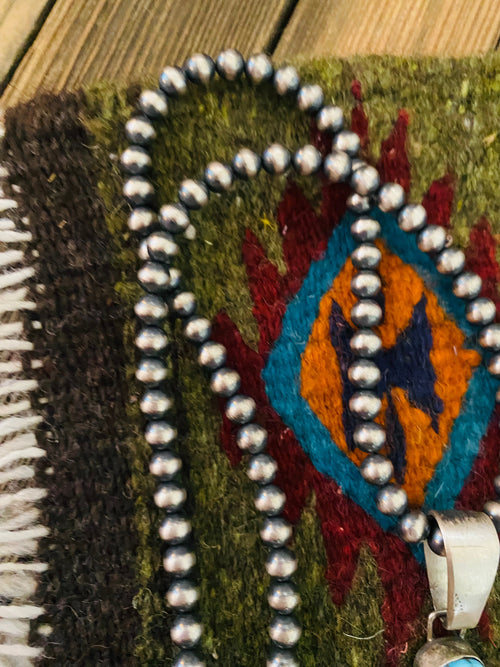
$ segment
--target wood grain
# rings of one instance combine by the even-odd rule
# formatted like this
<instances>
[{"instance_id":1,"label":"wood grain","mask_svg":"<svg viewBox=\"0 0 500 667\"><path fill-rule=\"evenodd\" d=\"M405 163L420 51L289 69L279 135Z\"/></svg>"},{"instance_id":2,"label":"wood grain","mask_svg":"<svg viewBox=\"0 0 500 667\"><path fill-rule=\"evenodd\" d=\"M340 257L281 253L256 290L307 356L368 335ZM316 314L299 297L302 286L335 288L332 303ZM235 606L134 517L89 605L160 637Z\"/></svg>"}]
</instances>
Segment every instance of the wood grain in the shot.
<instances>
[{"instance_id":1,"label":"wood grain","mask_svg":"<svg viewBox=\"0 0 500 667\"><path fill-rule=\"evenodd\" d=\"M289 0L268 0L264 3L258 0L109 0L57 0L38 36L17 69L1 100L3 107L28 99L40 88L57 91L65 87L71 89L102 79L129 83L148 74L158 75L164 65L182 62L190 54L197 51L205 51L212 54L225 47L234 47L246 54L263 49L271 39Z\"/></svg>"},{"instance_id":2,"label":"wood grain","mask_svg":"<svg viewBox=\"0 0 500 667\"><path fill-rule=\"evenodd\" d=\"M481 54L495 47L500 36L500 0L300 0L279 42L275 56L278 61L302 55L310 57L327 56L348 56L356 54L435 55L457 57L474 54Z\"/></svg>"}]
</instances>

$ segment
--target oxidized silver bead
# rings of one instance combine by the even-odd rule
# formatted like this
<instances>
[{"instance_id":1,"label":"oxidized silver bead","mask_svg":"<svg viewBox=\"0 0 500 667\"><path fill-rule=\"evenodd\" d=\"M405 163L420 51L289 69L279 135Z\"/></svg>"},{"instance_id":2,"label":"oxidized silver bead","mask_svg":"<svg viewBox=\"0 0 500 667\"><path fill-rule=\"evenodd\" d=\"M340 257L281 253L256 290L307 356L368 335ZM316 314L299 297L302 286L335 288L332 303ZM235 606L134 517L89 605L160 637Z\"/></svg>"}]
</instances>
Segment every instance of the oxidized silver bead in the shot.
<instances>
[{"instance_id":1,"label":"oxidized silver bead","mask_svg":"<svg viewBox=\"0 0 500 667\"><path fill-rule=\"evenodd\" d=\"M371 454L363 460L360 466L360 471L363 478L369 483L378 486L383 486L394 476L394 470L392 462L384 456L377 454Z\"/></svg>"},{"instance_id":2,"label":"oxidized silver bead","mask_svg":"<svg viewBox=\"0 0 500 667\"><path fill-rule=\"evenodd\" d=\"M325 159L323 165L323 170L326 178L333 183L346 181L351 172L351 159L345 152L337 151L332 151Z\"/></svg>"},{"instance_id":3,"label":"oxidized silver bead","mask_svg":"<svg viewBox=\"0 0 500 667\"><path fill-rule=\"evenodd\" d=\"M244 424L252 420L255 414L256 406L254 399L248 396L242 395L236 395L228 400L225 411L226 416L230 421L241 424Z\"/></svg>"},{"instance_id":4,"label":"oxidized silver bead","mask_svg":"<svg viewBox=\"0 0 500 667\"><path fill-rule=\"evenodd\" d=\"M296 608L300 601L300 598L294 585L288 582L279 582L271 584L267 597L269 606L280 614L289 614Z\"/></svg>"},{"instance_id":5,"label":"oxidized silver bead","mask_svg":"<svg viewBox=\"0 0 500 667\"><path fill-rule=\"evenodd\" d=\"M380 177L377 170L372 165L365 165L355 170L351 178L351 185L358 194L363 196L371 194L377 190L380 185Z\"/></svg>"},{"instance_id":6,"label":"oxidized silver bead","mask_svg":"<svg viewBox=\"0 0 500 667\"><path fill-rule=\"evenodd\" d=\"M186 317L191 316L194 312L196 308L196 299L195 295L191 292L180 292L173 298L172 303L172 310L180 317Z\"/></svg>"},{"instance_id":7,"label":"oxidized silver bead","mask_svg":"<svg viewBox=\"0 0 500 667\"><path fill-rule=\"evenodd\" d=\"M191 343L200 344L208 340L211 333L211 324L209 320L205 318L196 316L188 320L184 329L184 335Z\"/></svg>"},{"instance_id":8,"label":"oxidized silver bead","mask_svg":"<svg viewBox=\"0 0 500 667\"><path fill-rule=\"evenodd\" d=\"M274 84L276 92L281 96L296 93L300 84L300 79L296 69L291 66L286 66L276 70L274 77Z\"/></svg>"},{"instance_id":9,"label":"oxidized silver bead","mask_svg":"<svg viewBox=\"0 0 500 667\"><path fill-rule=\"evenodd\" d=\"M148 389L143 395L140 401L140 408L142 413L154 419L160 419L168 411L173 407L173 400L162 391L157 389Z\"/></svg>"},{"instance_id":10,"label":"oxidized silver bead","mask_svg":"<svg viewBox=\"0 0 500 667\"><path fill-rule=\"evenodd\" d=\"M469 303L466 309L466 318L470 323L478 325L488 325L494 318L496 313L496 309L495 305L491 299L484 297L479 297Z\"/></svg>"},{"instance_id":11,"label":"oxidized silver bead","mask_svg":"<svg viewBox=\"0 0 500 667\"><path fill-rule=\"evenodd\" d=\"M254 84L259 84L269 79L273 76L273 67L270 58L265 54L262 53L253 55L247 60L245 68L249 80Z\"/></svg>"},{"instance_id":12,"label":"oxidized silver bead","mask_svg":"<svg viewBox=\"0 0 500 667\"><path fill-rule=\"evenodd\" d=\"M184 64L183 68L187 78L195 84L208 85L213 77L215 72L215 66L213 60L208 55L199 53L191 56Z\"/></svg>"},{"instance_id":13,"label":"oxidized silver bead","mask_svg":"<svg viewBox=\"0 0 500 667\"><path fill-rule=\"evenodd\" d=\"M139 106L144 114L149 118L155 119L164 117L167 115L168 109L167 97L163 91L158 89L156 90L145 90L140 94L139 101Z\"/></svg>"},{"instance_id":14,"label":"oxidized silver bead","mask_svg":"<svg viewBox=\"0 0 500 667\"><path fill-rule=\"evenodd\" d=\"M185 238L190 241L194 240L195 239L197 234L196 229L193 224L190 224L186 229L183 234L184 238Z\"/></svg>"},{"instance_id":15,"label":"oxidized silver bead","mask_svg":"<svg viewBox=\"0 0 500 667\"><path fill-rule=\"evenodd\" d=\"M155 199L155 193L154 188L151 182L142 176L133 176L124 183L123 190L123 195L130 205L134 207L147 207L153 204Z\"/></svg>"},{"instance_id":16,"label":"oxidized silver bead","mask_svg":"<svg viewBox=\"0 0 500 667\"><path fill-rule=\"evenodd\" d=\"M359 169L363 167L367 166L367 163L363 160L359 158L353 158L352 163L352 172L354 172Z\"/></svg>"},{"instance_id":17,"label":"oxidized silver bead","mask_svg":"<svg viewBox=\"0 0 500 667\"><path fill-rule=\"evenodd\" d=\"M292 535L292 528L289 522L280 517L270 517L265 520L262 528L260 532L260 537L265 545L275 548L283 546L288 542Z\"/></svg>"},{"instance_id":18,"label":"oxidized silver bead","mask_svg":"<svg viewBox=\"0 0 500 667\"><path fill-rule=\"evenodd\" d=\"M488 370L491 375L497 378L500 378L500 354L496 354L492 356L488 362Z\"/></svg>"},{"instance_id":19,"label":"oxidized silver bead","mask_svg":"<svg viewBox=\"0 0 500 667\"><path fill-rule=\"evenodd\" d=\"M500 497L500 474L496 476L493 483L494 485L494 489L496 494Z\"/></svg>"},{"instance_id":20,"label":"oxidized silver bead","mask_svg":"<svg viewBox=\"0 0 500 667\"><path fill-rule=\"evenodd\" d=\"M209 163L204 172L204 180L210 190L217 193L221 193L227 191L231 186L233 181L233 177L231 169L222 163L213 161Z\"/></svg>"},{"instance_id":21,"label":"oxidized silver bead","mask_svg":"<svg viewBox=\"0 0 500 667\"><path fill-rule=\"evenodd\" d=\"M185 577L192 571L196 563L196 556L189 548L183 545L175 545L166 550L163 560L163 566L166 571L174 576Z\"/></svg>"},{"instance_id":22,"label":"oxidized silver bead","mask_svg":"<svg viewBox=\"0 0 500 667\"><path fill-rule=\"evenodd\" d=\"M333 133L339 132L343 126L343 113L341 108L337 106L329 105L324 107L316 114L316 125L319 131Z\"/></svg>"},{"instance_id":23,"label":"oxidized silver bead","mask_svg":"<svg viewBox=\"0 0 500 667\"><path fill-rule=\"evenodd\" d=\"M361 270L351 279L351 289L355 295L361 298L367 298L375 296L378 294L381 288L381 281L379 275L376 273L371 271Z\"/></svg>"},{"instance_id":24,"label":"oxidized silver bead","mask_svg":"<svg viewBox=\"0 0 500 667\"><path fill-rule=\"evenodd\" d=\"M182 468L182 461L177 455L167 450L155 452L150 460L149 466L149 470L152 475L162 480L169 480L179 473Z\"/></svg>"},{"instance_id":25,"label":"oxidized silver bead","mask_svg":"<svg viewBox=\"0 0 500 667\"><path fill-rule=\"evenodd\" d=\"M429 525L427 517L421 510L412 510L400 517L398 525L400 536L405 542L413 544L419 543L426 539L429 531Z\"/></svg>"},{"instance_id":26,"label":"oxidized silver bead","mask_svg":"<svg viewBox=\"0 0 500 667\"><path fill-rule=\"evenodd\" d=\"M226 349L222 344L211 341L208 341L201 346L198 355L198 363L203 367L212 370L218 368L224 364L226 360Z\"/></svg>"},{"instance_id":27,"label":"oxidized silver bead","mask_svg":"<svg viewBox=\"0 0 500 667\"><path fill-rule=\"evenodd\" d=\"M433 521L433 525L429 527L429 534L427 542L430 549L435 553L440 556L445 556L446 552L444 544L444 539L441 531L435 521Z\"/></svg>"},{"instance_id":28,"label":"oxidized silver bead","mask_svg":"<svg viewBox=\"0 0 500 667\"><path fill-rule=\"evenodd\" d=\"M286 172L290 165L291 160L289 151L285 147L278 143L274 143L267 147L262 154L262 163L264 168L269 174L276 175L280 175Z\"/></svg>"},{"instance_id":29,"label":"oxidized silver bead","mask_svg":"<svg viewBox=\"0 0 500 667\"><path fill-rule=\"evenodd\" d=\"M357 424L353 434L353 440L356 447L365 452L370 453L376 453L385 445L386 439L386 435L384 429L379 424L372 422Z\"/></svg>"},{"instance_id":30,"label":"oxidized silver bead","mask_svg":"<svg viewBox=\"0 0 500 667\"><path fill-rule=\"evenodd\" d=\"M148 249L147 242L147 238L143 238L140 242L138 249L138 255L139 259L146 262L150 260L149 250Z\"/></svg>"},{"instance_id":31,"label":"oxidized silver bead","mask_svg":"<svg viewBox=\"0 0 500 667\"><path fill-rule=\"evenodd\" d=\"M452 289L455 296L464 299L474 299L480 294L482 287L482 279L476 274L472 272L465 272L454 279Z\"/></svg>"},{"instance_id":32,"label":"oxidized silver bead","mask_svg":"<svg viewBox=\"0 0 500 667\"><path fill-rule=\"evenodd\" d=\"M187 615L180 615L176 617L175 616L170 629L170 635L173 643L183 648L192 648L197 645L201 638L203 629L201 624L194 617Z\"/></svg>"},{"instance_id":33,"label":"oxidized silver bead","mask_svg":"<svg viewBox=\"0 0 500 667\"><path fill-rule=\"evenodd\" d=\"M297 568L297 560L294 553L287 548L272 549L267 557L265 566L268 573L271 576L281 580L285 580L291 577Z\"/></svg>"},{"instance_id":34,"label":"oxidized silver bead","mask_svg":"<svg viewBox=\"0 0 500 667\"><path fill-rule=\"evenodd\" d=\"M167 369L166 365L162 360L155 358L143 358L140 362L136 371L135 376L138 381L147 384L157 384L164 380L167 376Z\"/></svg>"},{"instance_id":35,"label":"oxidized silver bead","mask_svg":"<svg viewBox=\"0 0 500 667\"><path fill-rule=\"evenodd\" d=\"M361 299L351 308L351 318L355 326L362 328L369 327L373 327L379 325L382 320L383 314L381 307L377 302L369 299Z\"/></svg>"},{"instance_id":36,"label":"oxidized silver bead","mask_svg":"<svg viewBox=\"0 0 500 667\"><path fill-rule=\"evenodd\" d=\"M165 333L162 329L155 327L145 327L140 330L135 340L135 345L144 353L148 355L156 355L162 353L166 348L169 341Z\"/></svg>"},{"instance_id":37,"label":"oxidized silver bead","mask_svg":"<svg viewBox=\"0 0 500 667\"><path fill-rule=\"evenodd\" d=\"M397 211L404 205L405 199L405 192L401 185L394 183L385 183L380 189L378 196L378 205L381 211L386 212Z\"/></svg>"},{"instance_id":38,"label":"oxidized silver bead","mask_svg":"<svg viewBox=\"0 0 500 667\"><path fill-rule=\"evenodd\" d=\"M159 217L159 223L167 232L176 233L184 231L189 227L190 223L189 215L187 209L181 204L176 203L164 205L160 208Z\"/></svg>"},{"instance_id":39,"label":"oxidized silver bead","mask_svg":"<svg viewBox=\"0 0 500 667\"><path fill-rule=\"evenodd\" d=\"M369 329L361 329L355 333L350 340L350 347L353 352L359 356L369 358L374 356L382 349L382 342L379 336Z\"/></svg>"},{"instance_id":40,"label":"oxidized silver bead","mask_svg":"<svg viewBox=\"0 0 500 667\"><path fill-rule=\"evenodd\" d=\"M247 475L251 480L259 484L268 484L273 481L277 471L277 463L272 457L267 454L262 453L252 456L248 464Z\"/></svg>"},{"instance_id":41,"label":"oxidized silver bead","mask_svg":"<svg viewBox=\"0 0 500 667\"><path fill-rule=\"evenodd\" d=\"M366 420L372 420L379 414L381 407L381 400L377 395L372 392L366 391L358 391L353 395L349 401L349 408L351 412L361 419Z\"/></svg>"},{"instance_id":42,"label":"oxidized silver bead","mask_svg":"<svg viewBox=\"0 0 500 667\"><path fill-rule=\"evenodd\" d=\"M131 144L143 146L147 146L151 144L156 137L156 132L153 125L147 117L143 116L138 116L130 119L125 126L125 133L128 140Z\"/></svg>"},{"instance_id":43,"label":"oxidized silver bead","mask_svg":"<svg viewBox=\"0 0 500 667\"><path fill-rule=\"evenodd\" d=\"M206 663L197 656L195 652L189 651L182 651L176 658L174 664L173 662L173 667L205 667Z\"/></svg>"},{"instance_id":44,"label":"oxidized silver bead","mask_svg":"<svg viewBox=\"0 0 500 667\"><path fill-rule=\"evenodd\" d=\"M354 385L361 388L366 389L372 388L377 385L381 378L380 370L374 362L364 359L357 359L349 366L348 373L349 381Z\"/></svg>"},{"instance_id":45,"label":"oxidized silver bead","mask_svg":"<svg viewBox=\"0 0 500 667\"><path fill-rule=\"evenodd\" d=\"M153 226L158 222L158 218L155 212L149 208L135 207L128 218L128 226L131 231L143 234L148 233Z\"/></svg>"},{"instance_id":46,"label":"oxidized silver bead","mask_svg":"<svg viewBox=\"0 0 500 667\"><path fill-rule=\"evenodd\" d=\"M429 225L424 230L419 233L417 242L420 250L427 253L436 253L442 250L446 243L446 232L443 227L436 225Z\"/></svg>"},{"instance_id":47,"label":"oxidized silver bead","mask_svg":"<svg viewBox=\"0 0 500 667\"><path fill-rule=\"evenodd\" d=\"M439 272L446 275L455 275L459 273L463 270L465 263L465 255L462 250L452 247L443 249L436 259L436 266Z\"/></svg>"},{"instance_id":48,"label":"oxidized silver bead","mask_svg":"<svg viewBox=\"0 0 500 667\"><path fill-rule=\"evenodd\" d=\"M136 175L145 174L149 172L152 166L151 158L147 150L140 146L133 145L128 147L120 156L120 162L123 169L127 173Z\"/></svg>"},{"instance_id":49,"label":"oxidized silver bead","mask_svg":"<svg viewBox=\"0 0 500 667\"><path fill-rule=\"evenodd\" d=\"M177 438L177 429L167 422L163 421L153 421L148 424L145 431L145 440L153 447L168 447Z\"/></svg>"},{"instance_id":50,"label":"oxidized silver bead","mask_svg":"<svg viewBox=\"0 0 500 667\"><path fill-rule=\"evenodd\" d=\"M261 167L261 157L254 152L246 148L243 148L238 151L232 161L232 168L235 175L240 178L246 180L256 176L259 172Z\"/></svg>"},{"instance_id":51,"label":"oxidized silver bead","mask_svg":"<svg viewBox=\"0 0 500 667\"><path fill-rule=\"evenodd\" d=\"M381 252L377 246L369 243L362 243L352 252L351 256L352 262L356 268L372 270L377 268L381 260Z\"/></svg>"},{"instance_id":52,"label":"oxidized silver bead","mask_svg":"<svg viewBox=\"0 0 500 667\"><path fill-rule=\"evenodd\" d=\"M209 194L206 185L201 181L190 179L186 179L181 182L178 194L180 202L187 208L191 210L198 210L208 203Z\"/></svg>"},{"instance_id":53,"label":"oxidized silver bead","mask_svg":"<svg viewBox=\"0 0 500 667\"><path fill-rule=\"evenodd\" d=\"M183 95L187 92L187 84L185 75L180 68L173 66L167 66L160 75L159 86L166 94L173 97L177 97Z\"/></svg>"},{"instance_id":54,"label":"oxidized silver bead","mask_svg":"<svg viewBox=\"0 0 500 667\"><path fill-rule=\"evenodd\" d=\"M377 495L377 507L380 512L386 515L395 516L399 516L404 513L407 507L407 494L402 488L395 484L390 484L380 489Z\"/></svg>"},{"instance_id":55,"label":"oxidized silver bead","mask_svg":"<svg viewBox=\"0 0 500 667\"><path fill-rule=\"evenodd\" d=\"M211 375L210 386L212 392L219 396L226 397L232 396L239 389L241 382L240 375L235 370L228 368L220 368Z\"/></svg>"},{"instance_id":56,"label":"oxidized silver bead","mask_svg":"<svg viewBox=\"0 0 500 667\"><path fill-rule=\"evenodd\" d=\"M479 337L479 342L482 347L494 350L500 350L500 323L492 323L481 330Z\"/></svg>"},{"instance_id":57,"label":"oxidized silver bead","mask_svg":"<svg viewBox=\"0 0 500 667\"><path fill-rule=\"evenodd\" d=\"M242 75L245 65L243 57L236 49L227 49L218 55L215 61L215 66L218 73L222 78L228 81L234 81Z\"/></svg>"},{"instance_id":58,"label":"oxidized silver bead","mask_svg":"<svg viewBox=\"0 0 500 667\"><path fill-rule=\"evenodd\" d=\"M323 92L320 86L316 84L306 84L299 89L297 96L297 105L300 110L310 114L316 114L321 108L323 104L324 96Z\"/></svg>"},{"instance_id":59,"label":"oxidized silver bead","mask_svg":"<svg viewBox=\"0 0 500 667\"><path fill-rule=\"evenodd\" d=\"M185 489L177 484L170 482L160 484L154 494L154 501L156 506L169 512L176 512L182 508L187 498L187 494Z\"/></svg>"},{"instance_id":60,"label":"oxidized silver bead","mask_svg":"<svg viewBox=\"0 0 500 667\"><path fill-rule=\"evenodd\" d=\"M285 615L277 615L272 621L269 628L269 633L271 638L279 647L290 648L296 645L301 635L301 628L299 623L293 617Z\"/></svg>"},{"instance_id":61,"label":"oxidized silver bead","mask_svg":"<svg viewBox=\"0 0 500 667\"><path fill-rule=\"evenodd\" d=\"M350 157L355 157L359 151L360 147L360 138L356 133L348 130L343 130L337 133L333 140L333 146L336 150L346 152Z\"/></svg>"},{"instance_id":62,"label":"oxidized silver bead","mask_svg":"<svg viewBox=\"0 0 500 667\"><path fill-rule=\"evenodd\" d=\"M354 221L351 226L351 234L353 238L360 242L372 242L379 236L381 229L380 224L376 219L365 217L361 217Z\"/></svg>"},{"instance_id":63,"label":"oxidized silver bead","mask_svg":"<svg viewBox=\"0 0 500 667\"><path fill-rule=\"evenodd\" d=\"M167 232L159 231L151 234L147 239L147 245L149 254L152 259L159 262L169 263L172 259L179 254L179 247L174 241L172 236Z\"/></svg>"},{"instance_id":64,"label":"oxidized silver bead","mask_svg":"<svg viewBox=\"0 0 500 667\"><path fill-rule=\"evenodd\" d=\"M266 662L266 667L299 667L298 663L295 659L293 653L288 651L284 651L279 649L273 649L270 654L268 659Z\"/></svg>"},{"instance_id":65,"label":"oxidized silver bead","mask_svg":"<svg viewBox=\"0 0 500 667\"><path fill-rule=\"evenodd\" d=\"M267 430L258 424L250 423L245 425L238 430L237 437L237 445L242 450L254 454L261 452L265 447L267 443Z\"/></svg>"},{"instance_id":66,"label":"oxidized silver bead","mask_svg":"<svg viewBox=\"0 0 500 667\"><path fill-rule=\"evenodd\" d=\"M142 320L146 324L157 324L162 322L168 315L168 309L166 304L163 299L155 295L150 294L146 294L135 304L134 309L136 316Z\"/></svg>"},{"instance_id":67,"label":"oxidized silver bead","mask_svg":"<svg viewBox=\"0 0 500 667\"><path fill-rule=\"evenodd\" d=\"M159 527L159 535L162 540L175 544L185 541L191 534L192 529L191 526L191 522L182 515L170 514L165 517Z\"/></svg>"},{"instance_id":68,"label":"oxidized silver bead","mask_svg":"<svg viewBox=\"0 0 500 667\"><path fill-rule=\"evenodd\" d=\"M181 579L173 582L167 591L166 596L166 600L170 607L179 611L187 611L193 608L197 603L199 599L199 589L189 580L185 579Z\"/></svg>"},{"instance_id":69,"label":"oxidized silver bead","mask_svg":"<svg viewBox=\"0 0 500 667\"><path fill-rule=\"evenodd\" d=\"M398 218L399 227L404 231L409 232L415 232L420 230L427 224L427 214L425 208L419 204L409 204L404 206L400 212Z\"/></svg>"},{"instance_id":70,"label":"oxidized silver bead","mask_svg":"<svg viewBox=\"0 0 500 667\"><path fill-rule=\"evenodd\" d=\"M280 514L285 505L286 497L283 491L273 484L269 484L258 489L255 499L255 505L257 510L269 516L274 516Z\"/></svg>"},{"instance_id":71,"label":"oxidized silver bead","mask_svg":"<svg viewBox=\"0 0 500 667\"><path fill-rule=\"evenodd\" d=\"M319 151L313 146L309 144L296 151L292 159L293 165L298 174L304 176L308 176L317 173L321 166L322 159Z\"/></svg>"},{"instance_id":72,"label":"oxidized silver bead","mask_svg":"<svg viewBox=\"0 0 500 667\"><path fill-rule=\"evenodd\" d=\"M166 290L170 283L170 276L169 269L162 264L155 262L148 261L140 268L137 275L139 283L145 291L153 293L160 293Z\"/></svg>"},{"instance_id":73,"label":"oxidized silver bead","mask_svg":"<svg viewBox=\"0 0 500 667\"><path fill-rule=\"evenodd\" d=\"M348 197L346 203L349 210L359 215L365 213L366 213L370 210L371 206L369 197L360 195L357 193L351 193Z\"/></svg>"}]
</instances>

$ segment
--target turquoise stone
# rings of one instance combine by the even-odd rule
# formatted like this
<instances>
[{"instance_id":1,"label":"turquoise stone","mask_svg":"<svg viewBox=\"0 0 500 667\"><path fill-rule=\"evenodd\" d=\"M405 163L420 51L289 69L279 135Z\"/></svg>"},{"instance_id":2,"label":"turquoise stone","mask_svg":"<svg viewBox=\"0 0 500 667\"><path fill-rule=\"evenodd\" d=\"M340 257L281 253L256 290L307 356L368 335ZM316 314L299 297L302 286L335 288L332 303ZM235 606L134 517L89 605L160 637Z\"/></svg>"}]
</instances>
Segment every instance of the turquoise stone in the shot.
<instances>
[{"instance_id":1,"label":"turquoise stone","mask_svg":"<svg viewBox=\"0 0 500 667\"><path fill-rule=\"evenodd\" d=\"M478 667L484 665L481 661L475 658L461 658L448 663L445 667Z\"/></svg>"}]
</instances>

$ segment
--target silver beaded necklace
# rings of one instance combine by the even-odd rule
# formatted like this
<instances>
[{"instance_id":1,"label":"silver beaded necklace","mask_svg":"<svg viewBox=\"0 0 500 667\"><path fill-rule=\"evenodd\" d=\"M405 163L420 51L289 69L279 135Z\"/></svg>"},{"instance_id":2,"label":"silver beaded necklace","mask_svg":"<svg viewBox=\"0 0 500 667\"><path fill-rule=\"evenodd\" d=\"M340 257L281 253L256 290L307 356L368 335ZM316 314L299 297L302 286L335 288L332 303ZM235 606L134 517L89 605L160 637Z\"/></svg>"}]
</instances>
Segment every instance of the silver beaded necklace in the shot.
<instances>
[{"instance_id":1,"label":"silver beaded necklace","mask_svg":"<svg viewBox=\"0 0 500 667\"><path fill-rule=\"evenodd\" d=\"M353 436L354 445L368 454L359 468L364 480L378 487L377 508L383 514L397 517L402 540L415 544L423 541L435 611L429 618L428 641L416 656L416 667L438 667L483 664L460 635L433 639L433 622L440 615L447 630L460 631L476 626L493 584L499 560L500 500L487 501L483 512L429 512L409 508L406 492L391 480L395 474L391 461L380 452L386 441L385 431L375 420L381 408L381 400L372 390L380 380L380 370L373 359L383 344L373 329L383 321L383 310L375 298L382 286L377 270L382 256L375 242L380 232L380 223L369 216L371 206L396 215L401 230L417 234L418 248L434 257L438 271L453 277L453 295L467 301L466 320L481 328L478 339L482 348L491 352L487 370L500 378L500 324L493 323L496 310L493 301L479 296L482 285L479 275L464 271L465 255L460 249L448 246L444 228L427 224L425 208L418 204L406 204L403 188L395 183L381 184L377 170L356 157L361 144L358 135L343 128L343 115L340 107L325 104L321 86L301 83L296 70L288 65L275 71L269 58L261 53L245 61L236 50L225 50L214 60L200 53L188 59L183 68L168 67L161 73L158 90L144 90L139 99L140 113L126 123L126 135L131 144L121 156L122 167L129 176L122 191L132 209L128 226L142 237L138 255L145 261L137 276L145 294L134 308L141 325L135 343L142 356L135 377L146 386L140 405L146 420L145 437L153 450L149 471L159 481L153 501L166 512L158 532L167 545L162 564L172 579L166 598L175 615L170 631L172 642L180 648L174 667L199 667L205 664L198 652L203 627L193 614L200 594L191 577L196 563L190 521L182 512L188 493L178 480L182 461L171 449L178 431L164 419L173 404L161 387L168 373L163 359L169 342L162 325L169 313L184 320L184 336L198 348L198 363L211 373L210 387L214 394L226 399L225 414L237 427L237 445L249 455L248 476L258 484L254 506L265 516L260 535L268 551L265 567L272 581L267 600L274 614L269 629L272 644L267 667L292 667L298 664L293 652L302 631L293 613L300 600L292 580L298 562L287 544L293 535L291 525L281 516L286 496L273 482L277 469L276 461L265 452L267 432L254 421L257 406L251 397L239 393L240 375L225 365L226 353L224 346L211 340L211 322L196 313L196 296L181 286L181 273L171 265L179 251L174 235L182 233L189 239L195 236L190 214L208 203L210 192L222 193L230 189L235 179L251 180L262 168L271 175L283 174L291 168L304 177L322 172L329 182L349 181L353 189L346 204L356 216L350 231L357 245L350 258L357 270L350 287L358 299L350 314L357 329L349 342L356 359L348 369L348 380L356 389L347 406L357 421ZM245 147L237 152L230 166L213 161L206 167L203 180L184 179L178 191L179 202L161 206L157 214L154 207L154 186L147 176L153 166L148 150L156 135L154 122L166 116L170 101L187 93L188 84L208 85L216 73L224 80L233 81L245 74L253 86L271 80L278 96L296 96L298 108L315 118L318 129L332 135L332 151L324 160L317 148L308 144L292 154L277 142L267 147L260 156ZM495 491L500 497L500 476L495 479Z\"/></svg>"}]
</instances>

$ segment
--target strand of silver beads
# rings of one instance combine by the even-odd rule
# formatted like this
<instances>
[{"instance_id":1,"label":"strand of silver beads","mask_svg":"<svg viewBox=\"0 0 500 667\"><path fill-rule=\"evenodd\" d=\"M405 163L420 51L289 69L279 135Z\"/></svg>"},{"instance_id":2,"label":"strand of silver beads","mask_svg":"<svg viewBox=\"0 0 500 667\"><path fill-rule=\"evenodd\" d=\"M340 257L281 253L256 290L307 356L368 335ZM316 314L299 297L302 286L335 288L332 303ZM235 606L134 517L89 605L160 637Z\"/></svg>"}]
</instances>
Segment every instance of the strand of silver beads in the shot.
<instances>
[{"instance_id":1,"label":"strand of silver beads","mask_svg":"<svg viewBox=\"0 0 500 667\"><path fill-rule=\"evenodd\" d=\"M167 545L163 561L165 570L173 577L166 599L175 613L170 632L172 640L181 650L174 664L178 667L199 667L205 664L196 651L202 636L202 626L195 614L199 596L193 577L196 564L190 519L182 512L188 495L181 479L182 460L174 451L178 430L164 419L174 403L164 389L168 371L164 360L170 342L163 326L168 315L183 318L185 337L198 347L198 362L210 375L210 390L227 399L225 414L237 427L237 445L249 455L248 476L258 484L254 505L264 517L260 536L269 550L265 568L272 579L267 601L275 614L269 628L272 644L267 667L294 667L297 663L292 651L300 638L300 625L292 613L300 601L292 577L298 565L295 555L287 546L293 532L290 524L281 516L286 496L273 482L277 469L276 461L265 452L267 433L255 420L256 404L252 398L238 393L241 379L236 371L226 366L226 348L210 339L211 321L196 313L196 295L182 287L180 271L171 265L180 251L174 235L181 234L191 240L196 234L190 214L208 203L210 194L226 192L236 179L252 179L262 168L270 174L283 174L293 167L300 176L321 173L331 182L350 181L353 188L347 206L358 216L350 229L357 244L351 258L358 271L350 285L358 300L351 312L352 322L358 327L349 344L356 357L348 372L349 380L357 389L348 406L358 421L354 434L354 445L369 454L360 468L365 480L380 487L376 501L379 511L397 518L402 539L414 544L428 537L428 520L421 510L409 510L405 490L390 481L395 473L391 461L380 453L385 443L385 430L374 421L382 405L374 391L381 374L373 359L381 348L381 340L372 329L380 324L384 313L375 299L382 286L376 270L381 257L375 241L380 231L379 223L365 215L373 205L398 214L399 227L408 232L417 232L419 248L435 257L439 272L456 275L452 286L456 296L468 300L467 320L482 327L478 340L484 348L495 351L487 366L492 374L500 378L500 325L491 323L496 312L492 301L479 297L481 278L463 270L465 258L459 249L445 248L446 236L442 228L426 224L425 210L419 205L404 205L404 192L398 184L381 185L377 170L356 158L360 143L357 134L343 129L343 116L340 107L324 104L324 95L319 85L301 84L295 68L287 66L275 71L268 57L261 53L245 61L237 51L227 49L214 60L200 53L188 59L183 68L167 67L161 74L158 90L144 90L139 99L140 114L126 124L126 136L132 145L121 155L121 164L129 176L124 185L124 196L132 208L128 226L142 237L138 253L144 262L137 275L145 294L134 307L141 326L135 342L142 356L135 375L146 387L139 406L146 419L145 437L153 450L149 471L159 481L153 501L166 512L158 532ZM154 123L167 115L170 102L186 93L190 83L207 86L216 73L229 82L245 75L254 86L271 80L278 96L295 96L300 109L315 117L318 128L333 135L333 150L323 161L317 148L308 144L293 154L277 143L266 148L261 156L243 147L228 166L214 161L207 166L202 180L185 179L180 185L177 202L164 205L156 212L154 187L148 176L153 166L148 150L156 135ZM485 510L500 529L500 504L499 500L486 503ZM435 531L429 540L437 551L441 550L440 534ZM500 497L500 478L495 479L495 491Z\"/></svg>"}]
</instances>

